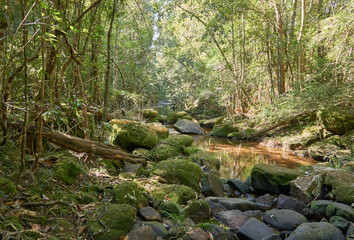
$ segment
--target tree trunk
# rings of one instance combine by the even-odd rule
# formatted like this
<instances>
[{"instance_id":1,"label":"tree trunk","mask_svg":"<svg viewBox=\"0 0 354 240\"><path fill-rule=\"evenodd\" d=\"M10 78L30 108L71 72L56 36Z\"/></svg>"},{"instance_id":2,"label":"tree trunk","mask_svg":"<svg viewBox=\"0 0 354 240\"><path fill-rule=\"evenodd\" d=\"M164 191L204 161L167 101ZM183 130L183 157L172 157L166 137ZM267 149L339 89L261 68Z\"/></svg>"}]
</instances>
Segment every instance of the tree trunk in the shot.
<instances>
[{"instance_id":1,"label":"tree trunk","mask_svg":"<svg viewBox=\"0 0 354 240\"><path fill-rule=\"evenodd\" d=\"M300 79L303 80L304 78L304 54L302 36L304 31L306 18L306 0L302 0L302 6L301 25L300 32L298 37L299 51L299 67Z\"/></svg>"},{"instance_id":2,"label":"tree trunk","mask_svg":"<svg viewBox=\"0 0 354 240\"><path fill-rule=\"evenodd\" d=\"M284 39L283 20L281 8L281 7L278 2L275 5L276 18L277 38L278 61L278 80L277 84L278 90L278 95L285 93L285 79L284 58Z\"/></svg>"}]
</instances>

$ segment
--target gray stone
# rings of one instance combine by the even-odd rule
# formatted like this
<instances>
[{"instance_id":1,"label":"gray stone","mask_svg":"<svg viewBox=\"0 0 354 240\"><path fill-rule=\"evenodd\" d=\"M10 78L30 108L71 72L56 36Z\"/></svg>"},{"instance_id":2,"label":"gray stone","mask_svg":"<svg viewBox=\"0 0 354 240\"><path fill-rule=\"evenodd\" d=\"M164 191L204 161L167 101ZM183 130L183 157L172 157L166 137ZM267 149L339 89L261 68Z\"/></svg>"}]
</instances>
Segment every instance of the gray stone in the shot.
<instances>
[{"instance_id":1,"label":"gray stone","mask_svg":"<svg viewBox=\"0 0 354 240\"><path fill-rule=\"evenodd\" d=\"M354 225L352 222L348 229L346 235L346 240L354 240Z\"/></svg>"},{"instance_id":2,"label":"gray stone","mask_svg":"<svg viewBox=\"0 0 354 240\"><path fill-rule=\"evenodd\" d=\"M343 233L346 233L348 228L350 224L351 223L347 220L339 216L332 216L330 219L330 224L331 224L335 226L340 229Z\"/></svg>"},{"instance_id":3,"label":"gray stone","mask_svg":"<svg viewBox=\"0 0 354 240\"><path fill-rule=\"evenodd\" d=\"M224 211L228 211L227 210L222 204L214 202L208 202L211 214L214 215L218 212Z\"/></svg>"},{"instance_id":4,"label":"gray stone","mask_svg":"<svg viewBox=\"0 0 354 240\"><path fill-rule=\"evenodd\" d=\"M237 233L238 238L241 240L245 239L250 240L258 240L269 235L273 234L273 230L267 226L267 225L256 219L253 218L248 221L241 227Z\"/></svg>"},{"instance_id":5,"label":"gray stone","mask_svg":"<svg viewBox=\"0 0 354 240\"><path fill-rule=\"evenodd\" d=\"M267 236L262 238L261 240L282 240L282 239L279 235L275 234L271 234L273 235L269 235Z\"/></svg>"},{"instance_id":6,"label":"gray stone","mask_svg":"<svg viewBox=\"0 0 354 240\"><path fill-rule=\"evenodd\" d=\"M327 218L331 218L333 216L339 216L344 218L348 220L349 221L354 222L354 210L351 206L344 204L335 202L327 206L326 210L326 214Z\"/></svg>"},{"instance_id":7,"label":"gray stone","mask_svg":"<svg viewBox=\"0 0 354 240\"><path fill-rule=\"evenodd\" d=\"M128 233L126 237L130 240L142 240L140 239L149 240L156 240L157 236L154 230L149 226L141 226L139 227L134 229L130 232Z\"/></svg>"},{"instance_id":8,"label":"gray stone","mask_svg":"<svg viewBox=\"0 0 354 240\"><path fill-rule=\"evenodd\" d=\"M310 211L305 204L292 197L283 195L278 196L277 207L279 209L288 209L293 210L302 214L306 216L307 215L311 212Z\"/></svg>"},{"instance_id":9,"label":"gray stone","mask_svg":"<svg viewBox=\"0 0 354 240\"><path fill-rule=\"evenodd\" d=\"M203 135L203 130L200 126L199 124L187 119L183 119L178 121L174 124L174 127L180 132L185 134L189 133L194 134Z\"/></svg>"},{"instance_id":10,"label":"gray stone","mask_svg":"<svg viewBox=\"0 0 354 240\"><path fill-rule=\"evenodd\" d=\"M266 195L259 196L256 200L256 204L260 209L264 211L264 210L268 210L271 209L274 204L273 199L273 197L269 194L264 194Z\"/></svg>"},{"instance_id":11,"label":"gray stone","mask_svg":"<svg viewBox=\"0 0 354 240\"><path fill-rule=\"evenodd\" d=\"M300 225L297 229L293 231L289 237L285 239L288 240L343 240L345 239L341 231L336 227L328 223L313 222L311 223L304 223Z\"/></svg>"},{"instance_id":12,"label":"gray stone","mask_svg":"<svg viewBox=\"0 0 354 240\"><path fill-rule=\"evenodd\" d=\"M294 230L295 228L303 223L307 222L307 221L306 217L305 217L299 213L292 210L287 209L283 209L279 210L274 209L272 210L266 211L263 216L264 221L273 227L274 227L280 230Z\"/></svg>"},{"instance_id":13,"label":"gray stone","mask_svg":"<svg viewBox=\"0 0 354 240\"><path fill-rule=\"evenodd\" d=\"M249 193L250 193L250 189L242 180L236 179L228 179L227 182L232 188L234 188L240 192L244 194Z\"/></svg>"},{"instance_id":14,"label":"gray stone","mask_svg":"<svg viewBox=\"0 0 354 240\"><path fill-rule=\"evenodd\" d=\"M156 221L152 221L150 222L143 222L142 225L145 226L149 226L153 229L157 236L159 236L163 238L167 235L167 230L162 223Z\"/></svg>"},{"instance_id":15,"label":"gray stone","mask_svg":"<svg viewBox=\"0 0 354 240\"><path fill-rule=\"evenodd\" d=\"M139 210L139 213L142 218L147 221L161 221L161 214L154 209L154 208L147 206L148 207L144 207Z\"/></svg>"},{"instance_id":16,"label":"gray stone","mask_svg":"<svg viewBox=\"0 0 354 240\"><path fill-rule=\"evenodd\" d=\"M239 210L244 211L251 210L255 210L259 209L257 205L253 202L247 200L235 198L227 198L219 201L219 203L220 203L225 206L226 209L231 210Z\"/></svg>"},{"instance_id":17,"label":"gray stone","mask_svg":"<svg viewBox=\"0 0 354 240\"><path fill-rule=\"evenodd\" d=\"M242 212L238 210L232 210L228 211L225 211L216 213L214 217L232 230L238 230L244 224L248 221L249 218L254 217L259 218L262 214L262 212L258 210L252 211L248 211Z\"/></svg>"},{"instance_id":18,"label":"gray stone","mask_svg":"<svg viewBox=\"0 0 354 240\"><path fill-rule=\"evenodd\" d=\"M201 182L202 188L202 193L206 196L212 196L223 197L224 195L224 186L220 179L216 176L213 174L205 174L203 175L202 176Z\"/></svg>"}]
</instances>

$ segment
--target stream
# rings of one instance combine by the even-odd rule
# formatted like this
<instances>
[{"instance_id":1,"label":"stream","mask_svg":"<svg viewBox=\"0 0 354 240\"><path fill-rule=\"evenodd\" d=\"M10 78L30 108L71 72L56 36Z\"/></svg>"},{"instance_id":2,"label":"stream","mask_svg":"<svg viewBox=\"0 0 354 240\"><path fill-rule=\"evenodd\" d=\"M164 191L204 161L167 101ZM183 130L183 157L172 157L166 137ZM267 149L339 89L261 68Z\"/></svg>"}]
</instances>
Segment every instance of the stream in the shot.
<instances>
[{"instance_id":1,"label":"stream","mask_svg":"<svg viewBox=\"0 0 354 240\"><path fill-rule=\"evenodd\" d=\"M257 142L234 141L233 139L213 137L206 135L191 135L194 139L194 145L203 147L206 151L215 155L220 161L220 173L221 177L226 179L231 178L236 178L245 181L250 174L253 167L257 164L262 163L270 165L281 166L289 168L296 168L302 165L311 165L317 162L311 158L306 158L297 156L293 152L284 150L281 148L269 148L262 146ZM165 126L170 130L170 134L180 134L174 130L173 126Z\"/></svg>"}]
</instances>

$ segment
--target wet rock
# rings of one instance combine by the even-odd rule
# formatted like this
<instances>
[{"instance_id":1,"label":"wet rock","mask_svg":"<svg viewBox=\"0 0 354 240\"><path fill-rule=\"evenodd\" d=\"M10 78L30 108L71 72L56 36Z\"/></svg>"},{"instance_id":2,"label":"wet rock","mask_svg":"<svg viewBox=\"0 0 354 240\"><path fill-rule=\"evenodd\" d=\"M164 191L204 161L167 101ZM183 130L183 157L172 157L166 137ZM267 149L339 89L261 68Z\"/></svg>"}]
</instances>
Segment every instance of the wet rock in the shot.
<instances>
[{"instance_id":1,"label":"wet rock","mask_svg":"<svg viewBox=\"0 0 354 240\"><path fill-rule=\"evenodd\" d=\"M131 231L125 236L123 240L142 240L140 239L149 240L156 240L157 236L153 229L149 226L141 226Z\"/></svg>"},{"instance_id":2,"label":"wet rock","mask_svg":"<svg viewBox=\"0 0 354 240\"><path fill-rule=\"evenodd\" d=\"M188 236L190 240L211 240L211 239L207 233L201 228L193 228L193 229L188 232L187 231L187 236Z\"/></svg>"},{"instance_id":3,"label":"wet rock","mask_svg":"<svg viewBox=\"0 0 354 240\"><path fill-rule=\"evenodd\" d=\"M266 195L259 196L256 200L256 204L260 209L264 211L264 210L268 210L272 208L274 204L274 202L273 197L269 194L264 194Z\"/></svg>"},{"instance_id":4,"label":"wet rock","mask_svg":"<svg viewBox=\"0 0 354 240\"><path fill-rule=\"evenodd\" d=\"M289 193L290 187L290 181L297 178L300 174L300 172L296 170L286 168L277 166L272 166L264 164L258 164L253 167L251 172L252 186L256 192L263 193L278 194L282 193L285 194Z\"/></svg>"},{"instance_id":5,"label":"wet rock","mask_svg":"<svg viewBox=\"0 0 354 240\"><path fill-rule=\"evenodd\" d=\"M264 221L273 227L278 229L281 230L294 230L295 228L303 223L307 222L307 218L297 212L287 209L283 209L279 210L273 209L274 210L269 210L264 213L263 217Z\"/></svg>"},{"instance_id":6,"label":"wet rock","mask_svg":"<svg viewBox=\"0 0 354 240\"><path fill-rule=\"evenodd\" d=\"M123 204L123 203L128 204L138 209L147 206L149 202L149 193L142 187L137 183L135 182L124 182L113 189L113 201L114 203Z\"/></svg>"},{"instance_id":7,"label":"wet rock","mask_svg":"<svg viewBox=\"0 0 354 240\"><path fill-rule=\"evenodd\" d=\"M237 190L243 194L250 193L250 189L248 185L245 184L242 180L236 179L228 179L227 182L231 187Z\"/></svg>"},{"instance_id":8,"label":"wet rock","mask_svg":"<svg viewBox=\"0 0 354 240\"><path fill-rule=\"evenodd\" d=\"M275 234L271 234L273 235L269 235L267 236L262 238L261 240L282 240L282 239L279 235Z\"/></svg>"},{"instance_id":9,"label":"wet rock","mask_svg":"<svg viewBox=\"0 0 354 240\"><path fill-rule=\"evenodd\" d=\"M167 230L162 223L154 221L149 221L151 222L142 222L142 226L150 226L156 234L156 235L161 237L164 238L167 234Z\"/></svg>"},{"instance_id":10,"label":"wet rock","mask_svg":"<svg viewBox=\"0 0 354 240\"><path fill-rule=\"evenodd\" d=\"M251 210L255 210L259 209L257 205L253 202L247 200L235 198L225 198L219 200L219 203L225 206L226 209L231 210L239 210L244 211Z\"/></svg>"},{"instance_id":11,"label":"wet rock","mask_svg":"<svg viewBox=\"0 0 354 240\"><path fill-rule=\"evenodd\" d=\"M183 209L182 214L185 217L187 217L194 221L195 223L199 223L202 221L211 217L210 213L210 209L208 204L207 201L203 200L196 200L192 201Z\"/></svg>"},{"instance_id":12,"label":"wet rock","mask_svg":"<svg viewBox=\"0 0 354 240\"><path fill-rule=\"evenodd\" d=\"M211 214L214 215L218 212L224 211L228 211L227 210L222 204L214 202L208 202Z\"/></svg>"},{"instance_id":13,"label":"wet rock","mask_svg":"<svg viewBox=\"0 0 354 240\"><path fill-rule=\"evenodd\" d=\"M113 204L109 205L101 205L97 208L87 213L88 219L88 226L93 235L95 240L119 239L129 232L133 226L134 222L135 214L135 209L129 205L125 204Z\"/></svg>"},{"instance_id":14,"label":"wet rock","mask_svg":"<svg viewBox=\"0 0 354 240\"><path fill-rule=\"evenodd\" d=\"M249 220L238 230L237 235L241 240L245 239L250 240L258 240L269 235L273 234L273 229L272 229L262 222L256 219L253 218Z\"/></svg>"},{"instance_id":15,"label":"wet rock","mask_svg":"<svg viewBox=\"0 0 354 240\"><path fill-rule=\"evenodd\" d=\"M158 184L153 186L150 192L151 195L155 201L160 202L166 201L178 204L186 204L187 201L191 200L196 198L196 192L192 189L189 187L183 185L173 184Z\"/></svg>"},{"instance_id":16,"label":"wet rock","mask_svg":"<svg viewBox=\"0 0 354 240\"><path fill-rule=\"evenodd\" d=\"M327 206L326 210L326 214L327 218L331 218L333 216L339 216L344 218L348 220L349 221L354 222L354 210L351 206L344 204L335 202Z\"/></svg>"},{"instance_id":17,"label":"wet rock","mask_svg":"<svg viewBox=\"0 0 354 240\"><path fill-rule=\"evenodd\" d=\"M238 132L239 129L237 127L227 124L218 124L220 125L215 125L214 124L213 129L210 133L211 136L222 137L227 137L228 135L229 134L233 132Z\"/></svg>"},{"instance_id":18,"label":"wet rock","mask_svg":"<svg viewBox=\"0 0 354 240\"><path fill-rule=\"evenodd\" d=\"M348 228L350 224L351 223L347 220L341 217L337 216L332 216L330 219L330 224L334 225L335 226L340 229L343 233L346 233Z\"/></svg>"},{"instance_id":19,"label":"wet rock","mask_svg":"<svg viewBox=\"0 0 354 240\"><path fill-rule=\"evenodd\" d=\"M221 124L223 122L224 118L225 117L216 117L218 118L208 119L210 120L205 120L201 125L208 128L213 128L214 125Z\"/></svg>"},{"instance_id":20,"label":"wet rock","mask_svg":"<svg viewBox=\"0 0 354 240\"><path fill-rule=\"evenodd\" d=\"M140 123L134 122L129 122L123 125L118 125L114 130L113 143L125 149L133 149L141 147L142 148L148 148L148 149L153 147L158 143L159 139L157 133L145 126Z\"/></svg>"},{"instance_id":21,"label":"wet rock","mask_svg":"<svg viewBox=\"0 0 354 240\"><path fill-rule=\"evenodd\" d=\"M261 216L262 212L258 210L252 211L248 211L242 212L238 210L232 210L228 211L220 212L216 213L214 217L224 224L232 230L237 230L241 227L247 222L249 218L253 217L257 218Z\"/></svg>"},{"instance_id":22,"label":"wet rock","mask_svg":"<svg viewBox=\"0 0 354 240\"><path fill-rule=\"evenodd\" d=\"M281 195L278 198L277 204L277 208L280 209L288 209L293 210L300 213L301 214L306 216L306 215L310 214L310 210L306 205L294 198L289 196Z\"/></svg>"},{"instance_id":23,"label":"wet rock","mask_svg":"<svg viewBox=\"0 0 354 240\"><path fill-rule=\"evenodd\" d=\"M224 187L221 181L218 177L213 174L204 174L202 177L201 182L202 188L201 190L205 197L206 196L212 196L223 197L224 195Z\"/></svg>"},{"instance_id":24,"label":"wet rock","mask_svg":"<svg viewBox=\"0 0 354 240\"><path fill-rule=\"evenodd\" d=\"M336 227L328 223L325 223L313 222L311 223L304 223L300 225L297 229L293 231L289 237L285 239L287 240L343 240L345 239L341 231Z\"/></svg>"},{"instance_id":25,"label":"wet rock","mask_svg":"<svg viewBox=\"0 0 354 240\"><path fill-rule=\"evenodd\" d=\"M348 130L354 129L354 113L351 108L340 106L335 106L337 107L327 108L323 109L317 112L317 117L321 126L327 130L337 134L341 135L345 134Z\"/></svg>"},{"instance_id":26,"label":"wet rock","mask_svg":"<svg viewBox=\"0 0 354 240\"><path fill-rule=\"evenodd\" d=\"M174 124L174 127L180 132L186 134L192 134L203 135L203 130L200 126L199 124L187 119L183 119L178 121Z\"/></svg>"},{"instance_id":27,"label":"wet rock","mask_svg":"<svg viewBox=\"0 0 354 240\"><path fill-rule=\"evenodd\" d=\"M203 168L203 172L208 173L212 173L217 176L221 175L220 174L219 172L220 164L219 159L207 152L201 151L190 155L188 159L195 163L196 163Z\"/></svg>"},{"instance_id":28,"label":"wet rock","mask_svg":"<svg viewBox=\"0 0 354 240\"><path fill-rule=\"evenodd\" d=\"M315 165L309 167L305 174L292 181L290 185L290 194L295 198L306 204L310 203L316 196L319 199L324 199L326 195L330 192L333 196L336 201L345 203L350 204L354 201L354 189L352 185L354 181L354 175L344 170L340 169L335 169L325 166Z\"/></svg>"},{"instance_id":29,"label":"wet rock","mask_svg":"<svg viewBox=\"0 0 354 240\"><path fill-rule=\"evenodd\" d=\"M326 216L326 210L327 206L333 203L333 201L327 200L316 200L311 203L310 208L312 212L316 219L320 220L322 218Z\"/></svg>"},{"instance_id":30,"label":"wet rock","mask_svg":"<svg viewBox=\"0 0 354 240\"><path fill-rule=\"evenodd\" d=\"M153 174L161 177L167 180L168 183L173 183L182 184L190 187L196 191L200 193L200 185L199 185L202 175L202 171L198 165L187 160L165 160L160 162L159 162L155 169L154 168Z\"/></svg>"},{"instance_id":31,"label":"wet rock","mask_svg":"<svg viewBox=\"0 0 354 240\"><path fill-rule=\"evenodd\" d=\"M149 206L142 208L139 211L140 216L145 220L148 221L161 221L161 214L158 212L153 208Z\"/></svg>"}]
</instances>

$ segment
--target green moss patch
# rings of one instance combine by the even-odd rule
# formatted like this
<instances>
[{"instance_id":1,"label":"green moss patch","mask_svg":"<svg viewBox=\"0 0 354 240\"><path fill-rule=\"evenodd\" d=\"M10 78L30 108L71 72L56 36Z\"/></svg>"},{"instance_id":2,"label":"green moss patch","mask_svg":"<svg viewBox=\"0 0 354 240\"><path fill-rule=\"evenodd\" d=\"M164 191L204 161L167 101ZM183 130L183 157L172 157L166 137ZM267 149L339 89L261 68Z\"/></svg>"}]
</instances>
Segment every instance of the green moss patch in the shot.
<instances>
[{"instance_id":1,"label":"green moss patch","mask_svg":"<svg viewBox=\"0 0 354 240\"><path fill-rule=\"evenodd\" d=\"M213 129L210 133L211 136L222 137L227 137L228 135L229 134L233 132L237 132L239 131L238 127L227 124L220 124L218 125L214 125Z\"/></svg>"},{"instance_id":2,"label":"green moss patch","mask_svg":"<svg viewBox=\"0 0 354 240\"><path fill-rule=\"evenodd\" d=\"M133 182L124 182L113 189L113 201L114 203L123 204L128 204L136 208L139 208L147 206L149 202L149 193L142 187L137 184L139 183Z\"/></svg>"},{"instance_id":3,"label":"green moss patch","mask_svg":"<svg viewBox=\"0 0 354 240\"><path fill-rule=\"evenodd\" d=\"M159 185L154 185L150 193L154 200L158 202L163 202L165 201L175 203L181 205L181 204L185 204L190 200L194 199L197 197L197 193L191 188L183 185L173 184L157 184Z\"/></svg>"},{"instance_id":4,"label":"green moss patch","mask_svg":"<svg viewBox=\"0 0 354 240\"><path fill-rule=\"evenodd\" d=\"M81 171L80 167L72 160L67 159L63 159L55 165L55 170L57 178L62 181L66 184L70 185L73 184L80 173Z\"/></svg>"},{"instance_id":5,"label":"green moss patch","mask_svg":"<svg viewBox=\"0 0 354 240\"><path fill-rule=\"evenodd\" d=\"M187 135L181 134L177 135L173 135L169 137L165 140L164 141L182 149L186 147L190 147L192 145L193 141L193 137Z\"/></svg>"}]
</instances>

